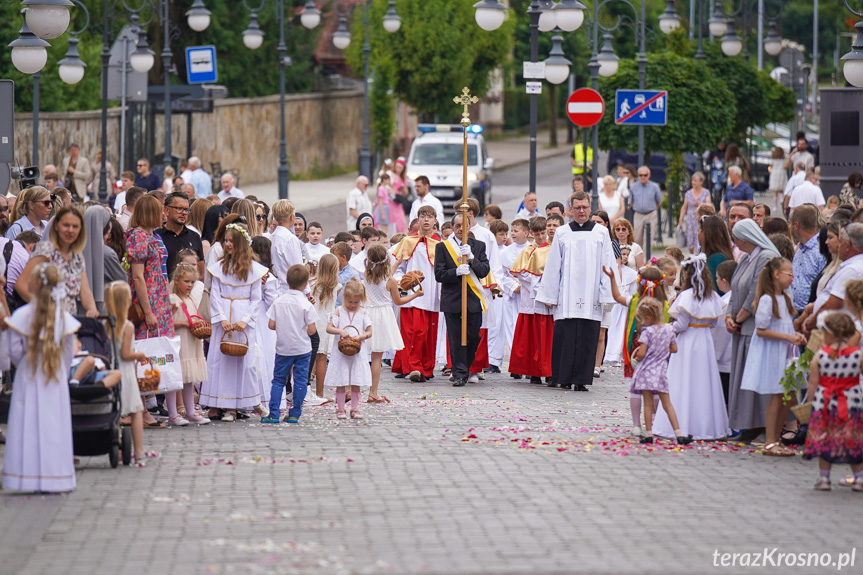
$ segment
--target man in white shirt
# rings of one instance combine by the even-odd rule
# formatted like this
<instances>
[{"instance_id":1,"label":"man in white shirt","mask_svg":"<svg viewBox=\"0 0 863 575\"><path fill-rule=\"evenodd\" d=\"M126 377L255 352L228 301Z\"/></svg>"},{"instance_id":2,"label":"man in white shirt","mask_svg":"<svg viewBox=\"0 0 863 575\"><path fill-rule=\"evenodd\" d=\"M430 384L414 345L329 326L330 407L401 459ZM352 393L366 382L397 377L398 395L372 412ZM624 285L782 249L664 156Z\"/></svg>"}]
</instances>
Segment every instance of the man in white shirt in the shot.
<instances>
[{"instance_id":1,"label":"man in white shirt","mask_svg":"<svg viewBox=\"0 0 863 575\"><path fill-rule=\"evenodd\" d=\"M189 183L193 185L195 189L195 195L199 198L205 198L212 194L212 181L210 175L201 168L201 160L195 156L191 156L187 162L187 168L180 176L184 183Z\"/></svg>"},{"instance_id":2,"label":"man in white shirt","mask_svg":"<svg viewBox=\"0 0 863 575\"><path fill-rule=\"evenodd\" d=\"M805 164L801 163L795 163L792 176L789 179L784 190L784 199L783 204L785 212L787 213L789 202L795 188L804 182L806 178L806 171Z\"/></svg>"},{"instance_id":3,"label":"man in white shirt","mask_svg":"<svg viewBox=\"0 0 863 575\"><path fill-rule=\"evenodd\" d=\"M523 203L523 207L515 214L515 219L524 219L529 221L531 218L542 215L538 208L538 200L536 194L533 192L528 192L524 194Z\"/></svg>"},{"instance_id":4,"label":"man in white shirt","mask_svg":"<svg viewBox=\"0 0 863 575\"><path fill-rule=\"evenodd\" d=\"M806 203L816 204L823 213L826 206L826 202L821 189L818 185L818 176L812 171L808 171L804 181L794 189L792 196L789 201L788 207L793 209Z\"/></svg>"},{"instance_id":5,"label":"man in white shirt","mask_svg":"<svg viewBox=\"0 0 863 575\"><path fill-rule=\"evenodd\" d=\"M367 177L360 175L356 181L356 187L349 192L346 201L346 220L347 232L356 229L357 219L362 213L372 213L372 204L368 196L367 191L369 185L369 181Z\"/></svg>"},{"instance_id":6,"label":"man in white shirt","mask_svg":"<svg viewBox=\"0 0 863 575\"><path fill-rule=\"evenodd\" d=\"M500 258L503 271L497 281L504 295L500 326L499 330L507 348L511 348L514 337L515 328L519 312L521 287L517 277L513 275L511 269L521 252L532 245L529 239L529 221L522 219L518 219L512 222L510 233L513 243L500 250ZM510 374L517 379L522 379L520 374Z\"/></svg>"},{"instance_id":7,"label":"man in white shirt","mask_svg":"<svg viewBox=\"0 0 863 575\"><path fill-rule=\"evenodd\" d=\"M232 173L226 172L221 177L220 181L222 189L218 194L219 200L224 201L230 197L242 198L246 197L243 191L235 187L235 179Z\"/></svg>"},{"instance_id":8,"label":"man in white shirt","mask_svg":"<svg viewBox=\"0 0 863 575\"><path fill-rule=\"evenodd\" d=\"M273 270L279 282L278 294L282 295L288 292L289 288L286 282L287 272L292 265L303 264L302 246L300 240L293 234L293 229L295 209L293 204L288 200L279 200L272 207L273 218L279 224L270 236Z\"/></svg>"},{"instance_id":9,"label":"man in white shirt","mask_svg":"<svg viewBox=\"0 0 863 575\"><path fill-rule=\"evenodd\" d=\"M418 218L419 209L424 206L429 206L435 209L437 222L438 221L439 228L442 228L445 220L443 206L440 200L430 193L430 183L427 176L421 175L415 179L415 189L417 194L417 198L412 204L408 224Z\"/></svg>"},{"instance_id":10,"label":"man in white shirt","mask_svg":"<svg viewBox=\"0 0 863 575\"><path fill-rule=\"evenodd\" d=\"M863 279L863 223L852 223L841 229L839 243L839 257L842 262L834 275L828 281L814 303L811 316L807 321L807 326L810 330L815 328L818 314L831 310L840 310L853 316L844 303L846 282L851 279Z\"/></svg>"}]
</instances>

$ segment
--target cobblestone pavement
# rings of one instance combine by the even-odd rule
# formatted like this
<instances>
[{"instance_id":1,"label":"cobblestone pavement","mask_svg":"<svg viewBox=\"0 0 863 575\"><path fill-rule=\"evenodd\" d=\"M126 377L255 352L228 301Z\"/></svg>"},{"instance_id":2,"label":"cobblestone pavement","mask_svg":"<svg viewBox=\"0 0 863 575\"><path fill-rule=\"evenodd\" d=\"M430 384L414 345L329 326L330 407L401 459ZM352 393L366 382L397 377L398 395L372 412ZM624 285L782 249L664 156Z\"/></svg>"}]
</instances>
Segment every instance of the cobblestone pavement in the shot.
<instances>
[{"instance_id":1,"label":"cobblestone pavement","mask_svg":"<svg viewBox=\"0 0 863 575\"><path fill-rule=\"evenodd\" d=\"M858 541L862 495L836 486L830 494L812 491L817 464L796 458L767 458L749 446L699 442L684 449L664 441L648 448L630 440L627 392L619 370L611 369L587 393L550 389L499 375L465 388L454 388L440 377L423 384L385 378L381 388L394 402L383 407L363 404L364 420L336 421L334 405L307 409L299 425L260 426L256 420L145 432L147 447L163 454L143 469L110 469L106 457L81 459L77 491L64 496L1 495L0 501L0 573L41 574L339 574L343 573L526 574L828 573L836 567L717 568L714 553L753 553L778 546L778 552L850 553ZM861 572L863 549L843 572ZM834 481L847 473L847 467L834 470Z\"/></svg>"}]
</instances>

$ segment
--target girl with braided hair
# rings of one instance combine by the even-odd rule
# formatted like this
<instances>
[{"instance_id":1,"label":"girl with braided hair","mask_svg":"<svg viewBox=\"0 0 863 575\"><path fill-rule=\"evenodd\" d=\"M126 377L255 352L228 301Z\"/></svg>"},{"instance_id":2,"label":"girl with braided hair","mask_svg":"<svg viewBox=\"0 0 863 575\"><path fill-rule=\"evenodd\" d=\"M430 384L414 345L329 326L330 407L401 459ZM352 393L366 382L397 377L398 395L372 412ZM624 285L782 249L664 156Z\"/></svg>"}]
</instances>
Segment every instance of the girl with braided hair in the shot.
<instances>
[{"instance_id":1,"label":"girl with braided hair","mask_svg":"<svg viewBox=\"0 0 863 575\"><path fill-rule=\"evenodd\" d=\"M10 408L1 487L8 489L42 492L62 492L74 490L76 483L74 464L70 399L67 380L75 350L75 334L81 325L65 308L66 286L58 267L49 263L36 263L27 281L32 300L4 320L8 333L8 350L10 358L17 369Z\"/></svg>"}]
</instances>

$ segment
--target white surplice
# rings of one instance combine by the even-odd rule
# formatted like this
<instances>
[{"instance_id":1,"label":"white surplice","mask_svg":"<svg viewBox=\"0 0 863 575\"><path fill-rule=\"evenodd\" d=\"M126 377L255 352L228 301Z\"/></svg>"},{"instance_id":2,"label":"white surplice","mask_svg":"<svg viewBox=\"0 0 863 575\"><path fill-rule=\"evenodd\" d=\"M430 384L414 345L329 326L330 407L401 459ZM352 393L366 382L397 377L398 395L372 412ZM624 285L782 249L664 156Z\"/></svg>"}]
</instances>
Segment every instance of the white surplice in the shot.
<instances>
[{"instance_id":1,"label":"white surplice","mask_svg":"<svg viewBox=\"0 0 863 575\"><path fill-rule=\"evenodd\" d=\"M402 307L412 307L429 311L439 312L440 306L440 284L435 280L434 271L434 266L429 260L429 255L426 242L420 241L409 259L402 261L392 276L399 282L406 272L417 270L423 274L424 278L421 284L424 294L403 305ZM434 258L434 252L430 257Z\"/></svg>"},{"instance_id":2,"label":"white surplice","mask_svg":"<svg viewBox=\"0 0 863 575\"><path fill-rule=\"evenodd\" d=\"M500 250L500 256L502 272L498 282L500 288L504 295L502 299L502 311L499 322L499 332L504 340L506 350L511 350L512 343L514 338L514 332L519 312L520 296L515 290L520 287L518 279L512 274L511 269L518 257L524 249L533 246L529 241L522 244L514 243Z\"/></svg>"},{"instance_id":3,"label":"white surplice","mask_svg":"<svg viewBox=\"0 0 863 575\"><path fill-rule=\"evenodd\" d=\"M595 223L591 228L574 231L569 225L557 228L538 290L536 300L544 304L555 305L554 319L583 319L601 322L604 303L614 303L611 288L610 278L603 273L602 266L614 269L616 265L608 229Z\"/></svg>"},{"instance_id":4,"label":"white surplice","mask_svg":"<svg viewBox=\"0 0 863 575\"><path fill-rule=\"evenodd\" d=\"M691 288L679 294L669 309L669 317L677 334L678 351L670 356L667 372L670 398L675 411L682 435L692 435L695 440L712 440L730 436L727 411L717 365L711 329L723 315L721 298L715 292L701 300L697 300ZM660 403L653 425L653 434L663 437L675 437L674 431L667 416Z\"/></svg>"},{"instance_id":5,"label":"white surplice","mask_svg":"<svg viewBox=\"0 0 863 575\"><path fill-rule=\"evenodd\" d=\"M628 306L616 305L612 308L610 325L608 329L606 351L603 362L613 364L622 361L622 348L625 335ZM621 271L615 265L615 278L620 292L624 297L634 295L637 291L637 273L627 266L623 266Z\"/></svg>"},{"instance_id":6,"label":"white surplice","mask_svg":"<svg viewBox=\"0 0 863 575\"><path fill-rule=\"evenodd\" d=\"M68 379L75 348L75 334L81 325L71 314L62 311L63 322L55 332L55 339L60 349L60 362L56 377L51 379L43 372L41 352L37 360L37 369L33 373L27 348L36 306L31 303L22 307L7 319L7 348L0 350L0 354L7 355L17 367L9 413L2 479L2 488L8 489L43 492L61 492L74 490L76 486L73 449L71 410Z\"/></svg>"}]
</instances>

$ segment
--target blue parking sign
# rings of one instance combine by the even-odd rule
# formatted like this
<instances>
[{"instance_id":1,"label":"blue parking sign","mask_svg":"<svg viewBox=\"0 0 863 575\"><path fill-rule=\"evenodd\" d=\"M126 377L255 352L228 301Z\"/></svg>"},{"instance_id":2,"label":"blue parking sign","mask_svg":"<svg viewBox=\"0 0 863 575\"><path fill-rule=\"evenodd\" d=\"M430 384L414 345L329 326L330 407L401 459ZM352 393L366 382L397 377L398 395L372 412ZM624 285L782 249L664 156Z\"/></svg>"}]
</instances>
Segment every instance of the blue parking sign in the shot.
<instances>
[{"instance_id":1,"label":"blue parking sign","mask_svg":"<svg viewBox=\"0 0 863 575\"><path fill-rule=\"evenodd\" d=\"M615 123L621 125L645 125L664 126L667 122L667 114L668 96L667 91L661 90L657 91L637 90L617 90L615 101Z\"/></svg>"},{"instance_id":2,"label":"blue parking sign","mask_svg":"<svg viewBox=\"0 0 863 575\"><path fill-rule=\"evenodd\" d=\"M191 84L216 83L218 78L216 62L216 51L214 46L201 46L197 47L186 47L186 56L187 80L190 85Z\"/></svg>"}]
</instances>

